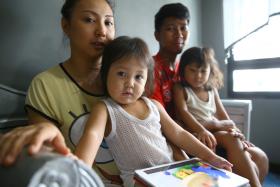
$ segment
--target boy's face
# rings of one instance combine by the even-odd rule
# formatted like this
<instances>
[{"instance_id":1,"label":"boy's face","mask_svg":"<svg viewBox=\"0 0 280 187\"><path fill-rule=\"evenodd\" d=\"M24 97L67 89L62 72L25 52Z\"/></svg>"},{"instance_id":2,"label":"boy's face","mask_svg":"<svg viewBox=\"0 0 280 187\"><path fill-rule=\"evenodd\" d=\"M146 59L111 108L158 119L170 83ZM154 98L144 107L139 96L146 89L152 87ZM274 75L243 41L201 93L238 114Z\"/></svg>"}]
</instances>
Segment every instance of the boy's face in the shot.
<instances>
[{"instance_id":1,"label":"boy's face","mask_svg":"<svg viewBox=\"0 0 280 187\"><path fill-rule=\"evenodd\" d=\"M184 47L189 35L188 21L185 19L179 19L174 17L170 17L165 19L161 27L159 32L155 32L155 36L160 46L160 50L162 50L169 53L177 54L181 53Z\"/></svg>"}]
</instances>

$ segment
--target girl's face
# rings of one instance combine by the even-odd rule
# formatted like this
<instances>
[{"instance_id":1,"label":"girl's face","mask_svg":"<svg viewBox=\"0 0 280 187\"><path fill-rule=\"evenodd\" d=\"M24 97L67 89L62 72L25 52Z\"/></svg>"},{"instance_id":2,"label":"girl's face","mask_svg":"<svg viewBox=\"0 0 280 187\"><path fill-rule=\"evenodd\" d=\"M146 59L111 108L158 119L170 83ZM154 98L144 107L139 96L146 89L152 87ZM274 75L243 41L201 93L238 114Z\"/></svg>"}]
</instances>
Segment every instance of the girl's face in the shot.
<instances>
[{"instance_id":1,"label":"girl's face","mask_svg":"<svg viewBox=\"0 0 280 187\"><path fill-rule=\"evenodd\" d=\"M132 57L125 57L118 60L112 64L109 70L107 77L107 88L108 92L112 99L122 105L134 103L137 99L141 97L145 89L145 85L147 80L148 72L147 67L140 62L138 58Z\"/></svg>"},{"instance_id":2,"label":"girl's face","mask_svg":"<svg viewBox=\"0 0 280 187\"><path fill-rule=\"evenodd\" d=\"M211 65L207 64L204 66L198 67L200 66L196 63L192 63L190 64L185 66L184 71L184 79L193 89L197 89L204 88L204 86L207 82L210 75L210 66Z\"/></svg>"},{"instance_id":3,"label":"girl's face","mask_svg":"<svg viewBox=\"0 0 280 187\"><path fill-rule=\"evenodd\" d=\"M62 19L62 26L64 31L68 37L70 41L71 52L72 56L83 56L83 58L97 58L101 57L103 50L104 46L110 41L114 39L115 34L114 19L112 10L105 0L78 0L72 12L70 20Z\"/></svg>"},{"instance_id":4,"label":"girl's face","mask_svg":"<svg viewBox=\"0 0 280 187\"><path fill-rule=\"evenodd\" d=\"M160 47L164 50L169 52L173 52L175 54L180 54L183 49L187 40L189 35L188 22L186 19L180 19L171 17L165 19L162 26L161 27L159 32L155 33L155 38L159 41Z\"/></svg>"}]
</instances>

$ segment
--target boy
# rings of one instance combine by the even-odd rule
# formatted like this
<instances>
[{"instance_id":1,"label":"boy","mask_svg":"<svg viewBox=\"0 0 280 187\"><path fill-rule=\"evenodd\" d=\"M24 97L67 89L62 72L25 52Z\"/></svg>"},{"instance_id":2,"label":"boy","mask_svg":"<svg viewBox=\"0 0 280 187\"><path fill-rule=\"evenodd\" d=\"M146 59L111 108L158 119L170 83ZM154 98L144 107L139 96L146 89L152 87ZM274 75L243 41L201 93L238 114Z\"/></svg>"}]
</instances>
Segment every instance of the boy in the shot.
<instances>
[{"instance_id":1,"label":"boy","mask_svg":"<svg viewBox=\"0 0 280 187\"><path fill-rule=\"evenodd\" d=\"M180 3L173 3L162 6L155 16L155 30L154 34L156 39L159 43L159 52L154 56L155 64L155 85L153 94L150 97L159 101L164 107L167 111L169 115L173 118L175 117L174 106L172 96L172 88L174 83L177 79L176 74L178 67L178 61L176 60L177 56L181 53L187 41L189 35L189 31L188 27L190 19L189 11L187 7Z\"/></svg>"}]
</instances>

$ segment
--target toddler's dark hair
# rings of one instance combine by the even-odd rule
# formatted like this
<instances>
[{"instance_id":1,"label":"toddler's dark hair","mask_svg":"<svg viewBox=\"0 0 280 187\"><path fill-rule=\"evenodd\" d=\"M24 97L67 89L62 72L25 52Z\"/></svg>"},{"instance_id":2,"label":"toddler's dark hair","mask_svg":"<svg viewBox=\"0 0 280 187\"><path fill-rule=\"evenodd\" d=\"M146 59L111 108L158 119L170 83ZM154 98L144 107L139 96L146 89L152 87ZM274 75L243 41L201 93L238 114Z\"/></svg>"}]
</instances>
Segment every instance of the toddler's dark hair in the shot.
<instances>
[{"instance_id":1,"label":"toddler's dark hair","mask_svg":"<svg viewBox=\"0 0 280 187\"><path fill-rule=\"evenodd\" d=\"M145 67L146 65L148 69L148 77L146 85L146 95L149 95L153 90L154 68L154 61L150 53L149 49L147 45L142 39L138 38L137 37L133 38L126 36L120 36L108 44L104 49L102 61L101 72L101 77L103 85L106 87L107 83L107 79L109 70L112 64L118 60L122 59L123 58L128 58L133 57L140 60L139 61L139 62L144 63ZM107 88L105 88L105 93L108 97L108 92Z\"/></svg>"},{"instance_id":2,"label":"toddler's dark hair","mask_svg":"<svg viewBox=\"0 0 280 187\"><path fill-rule=\"evenodd\" d=\"M180 60L179 69L179 73L180 81L183 86L189 86L189 85L184 79L184 70L186 66L191 64L193 63L198 64L199 68L207 65L208 63L210 66L210 73L209 78L205 86L206 91L207 90L211 90L214 88L220 89L223 85L223 75L220 69L219 68L217 60L215 58L215 54L213 49L211 48L206 48L194 47L187 49L182 55Z\"/></svg>"}]
</instances>

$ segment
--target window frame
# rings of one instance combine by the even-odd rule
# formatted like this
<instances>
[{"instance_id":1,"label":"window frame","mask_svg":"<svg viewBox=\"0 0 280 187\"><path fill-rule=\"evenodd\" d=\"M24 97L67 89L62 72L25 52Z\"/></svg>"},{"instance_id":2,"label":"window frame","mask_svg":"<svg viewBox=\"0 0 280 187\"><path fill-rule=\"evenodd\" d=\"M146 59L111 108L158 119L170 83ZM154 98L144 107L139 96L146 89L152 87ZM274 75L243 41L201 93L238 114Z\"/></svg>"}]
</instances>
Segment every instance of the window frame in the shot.
<instances>
[{"instance_id":1,"label":"window frame","mask_svg":"<svg viewBox=\"0 0 280 187\"><path fill-rule=\"evenodd\" d=\"M248 34L237 41L235 42L226 49L226 53L228 54L227 63L228 61L227 68L227 80L228 86L227 88L228 96L232 98L242 98L246 99L259 98L270 98L268 99L280 98L280 92L234 92L233 89L233 71L236 70L240 70L245 69L250 70L259 69L263 69L280 68L280 56L275 58L264 58L260 59L242 60L234 60L233 49L234 45L245 38L263 28L263 27L267 25L268 24L264 24ZM280 12L277 12L272 14L268 17L279 16L280 16Z\"/></svg>"},{"instance_id":2,"label":"window frame","mask_svg":"<svg viewBox=\"0 0 280 187\"><path fill-rule=\"evenodd\" d=\"M229 51L230 55L229 55L227 67L228 93L229 97L234 98L242 98L246 99L251 98L280 98L280 92L235 92L233 89L233 71L236 70L240 70L245 69L250 70L259 69L263 69L280 68L280 57L274 58L255 59L247 60L234 60L234 56L232 52L232 48L230 48Z\"/></svg>"}]
</instances>

